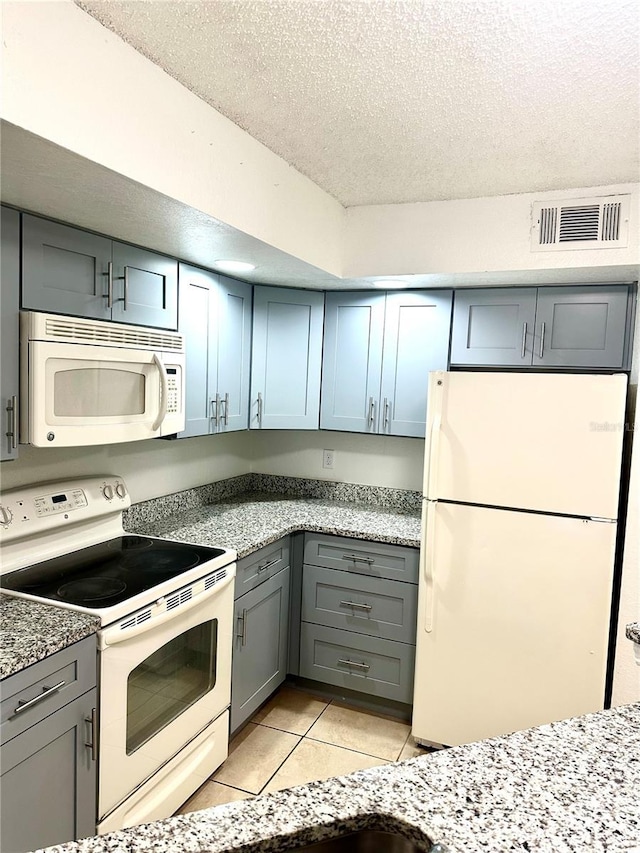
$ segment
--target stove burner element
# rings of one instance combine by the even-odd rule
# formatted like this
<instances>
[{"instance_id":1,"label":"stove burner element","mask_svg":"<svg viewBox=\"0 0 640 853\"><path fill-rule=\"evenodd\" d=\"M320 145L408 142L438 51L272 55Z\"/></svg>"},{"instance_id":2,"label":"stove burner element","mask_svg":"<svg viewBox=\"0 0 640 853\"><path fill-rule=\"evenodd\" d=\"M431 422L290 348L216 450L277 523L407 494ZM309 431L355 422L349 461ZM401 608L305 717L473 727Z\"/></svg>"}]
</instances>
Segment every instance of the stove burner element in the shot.
<instances>
[{"instance_id":1,"label":"stove burner element","mask_svg":"<svg viewBox=\"0 0 640 853\"><path fill-rule=\"evenodd\" d=\"M63 584L57 592L61 599L77 604L88 602L99 601L114 597L126 589L126 583L116 578L86 578Z\"/></svg>"},{"instance_id":2,"label":"stove burner element","mask_svg":"<svg viewBox=\"0 0 640 853\"><path fill-rule=\"evenodd\" d=\"M168 572L168 578L187 570L197 565L200 561L199 554L188 548L162 548L154 547L150 553L132 553L123 555L121 564L129 570L133 569L141 571L146 571L162 575Z\"/></svg>"},{"instance_id":3,"label":"stove burner element","mask_svg":"<svg viewBox=\"0 0 640 853\"><path fill-rule=\"evenodd\" d=\"M146 549L152 547L153 543L152 539L144 537L132 535L126 535L108 543L108 548L112 550L123 551L130 551Z\"/></svg>"}]
</instances>

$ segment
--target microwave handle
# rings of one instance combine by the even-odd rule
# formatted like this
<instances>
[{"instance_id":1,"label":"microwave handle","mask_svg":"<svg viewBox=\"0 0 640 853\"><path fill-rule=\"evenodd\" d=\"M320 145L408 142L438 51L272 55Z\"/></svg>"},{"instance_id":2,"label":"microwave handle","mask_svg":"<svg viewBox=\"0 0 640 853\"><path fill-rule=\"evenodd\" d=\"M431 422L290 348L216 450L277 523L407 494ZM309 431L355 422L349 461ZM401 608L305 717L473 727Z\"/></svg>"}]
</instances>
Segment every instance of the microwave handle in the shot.
<instances>
[{"instance_id":1,"label":"microwave handle","mask_svg":"<svg viewBox=\"0 0 640 853\"><path fill-rule=\"evenodd\" d=\"M161 382L161 396L158 415L152 426L152 430L154 431L160 427L165 418L167 412L168 398L168 382L167 373L164 365L158 355L154 353L153 360L158 369Z\"/></svg>"}]
</instances>

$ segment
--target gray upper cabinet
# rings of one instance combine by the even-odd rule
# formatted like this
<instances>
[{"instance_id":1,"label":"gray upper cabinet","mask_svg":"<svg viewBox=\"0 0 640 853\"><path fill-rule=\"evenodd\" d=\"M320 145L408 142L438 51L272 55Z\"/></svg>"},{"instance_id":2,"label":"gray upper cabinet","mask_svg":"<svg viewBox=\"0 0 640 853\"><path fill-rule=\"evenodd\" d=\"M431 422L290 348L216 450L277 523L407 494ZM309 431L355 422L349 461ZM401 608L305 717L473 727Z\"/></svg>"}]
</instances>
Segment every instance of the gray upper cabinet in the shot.
<instances>
[{"instance_id":1,"label":"gray upper cabinet","mask_svg":"<svg viewBox=\"0 0 640 853\"><path fill-rule=\"evenodd\" d=\"M186 356L186 429L180 435L184 437L246 429L248 424L249 384L251 341L251 286L181 263L179 272L180 280L180 314L179 331L185 336Z\"/></svg>"},{"instance_id":2,"label":"gray upper cabinet","mask_svg":"<svg viewBox=\"0 0 640 853\"><path fill-rule=\"evenodd\" d=\"M622 369L628 367L633 299L630 287L626 285L597 285L469 290L457 291L455 299L451 354L451 364L456 365L485 365Z\"/></svg>"},{"instance_id":3,"label":"gray upper cabinet","mask_svg":"<svg viewBox=\"0 0 640 853\"><path fill-rule=\"evenodd\" d=\"M22 240L22 307L26 309L172 329L177 329L177 262L156 253L117 242L82 230L23 213Z\"/></svg>"},{"instance_id":4,"label":"gray upper cabinet","mask_svg":"<svg viewBox=\"0 0 640 853\"><path fill-rule=\"evenodd\" d=\"M497 288L478 290L457 290L455 294L451 349L451 364L480 365L526 366L530 364L534 335L536 303L536 288L506 289Z\"/></svg>"},{"instance_id":5,"label":"gray upper cabinet","mask_svg":"<svg viewBox=\"0 0 640 853\"><path fill-rule=\"evenodd\" d=\"M269 429L318 429L324 305L324 294L317 291L305 291L282 288L256 287L254 293L253 338L251 376L250 427Z\"/></svg>"},{"instance_id":6,"label":"gray upper cabinet","mask_svg":"<svg viewBox=\"0 0 640 853\"><path fill-rule=\"evenodd\" d=\"M447 367L452 291L379 293L331 293L327 295L320 428L420 437L424 435L429 371Z\"/></svg>"},{"instance_id":7,"label":"gray upper cabinet","mask_svg":"<svg viewBox=\"0 0 640 853\"><path fill-rule=\"evenodd\" d=\"M538 292L536 320L536 338L533 354L533 364L539 366L563 367L620 368L625 367L626 355L625 349L628 308L628 286L600 286L587 289L580 287L556 287L540 288Z\"/></svg>"},{"instance_id":8,"label":"gray upper cabinet","mask_svg":"<svg viewBox=\"0 0 640 853\"><path fill-rule=\"evenodd\" d=\"M18 367L19 335L20 259L20 215L17 211L2 207L1 212L0 234L1 238L0 257L0 339L1 355L0 376L1 406L0 412L2 425L0 447L0 461L8 460L17 458L18 429L19 377Z\"/></svg>"}]
</instances>

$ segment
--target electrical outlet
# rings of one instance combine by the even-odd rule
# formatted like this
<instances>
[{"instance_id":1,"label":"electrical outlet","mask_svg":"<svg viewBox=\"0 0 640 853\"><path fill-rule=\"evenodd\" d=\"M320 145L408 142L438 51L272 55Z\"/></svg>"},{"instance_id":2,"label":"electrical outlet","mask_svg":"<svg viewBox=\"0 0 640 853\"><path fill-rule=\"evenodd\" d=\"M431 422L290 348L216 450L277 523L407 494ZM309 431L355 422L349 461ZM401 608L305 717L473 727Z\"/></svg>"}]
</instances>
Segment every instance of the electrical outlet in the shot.
<instances>
[{"instance_id":1,"label":"electrical outlet","mask_svg":"<svg viewBox=\"0 0 640 853\"><path fill-rule=\"evenodd\" d=\"M333 469L334 465L334 451L330 449L324 449L323 452L323 460L322 464L324 469Z\"/></svg>"}]
</instances>

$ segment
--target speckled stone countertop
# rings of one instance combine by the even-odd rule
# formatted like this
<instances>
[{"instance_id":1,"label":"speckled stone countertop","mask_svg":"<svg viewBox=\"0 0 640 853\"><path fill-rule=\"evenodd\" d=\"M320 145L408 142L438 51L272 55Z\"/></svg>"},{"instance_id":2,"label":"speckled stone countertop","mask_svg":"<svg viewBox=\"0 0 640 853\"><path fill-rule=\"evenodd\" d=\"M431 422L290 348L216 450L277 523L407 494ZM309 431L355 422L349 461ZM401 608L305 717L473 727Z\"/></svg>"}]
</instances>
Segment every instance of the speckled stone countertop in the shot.
<instances>
[{"instance_id":1,"label":"speckled stone countertop","mask_svg":"<svg viewBox=\"0 0 640 853\"><path fill-rule=\"evenodd\" d=\"M340 777L176 817L99 837L48 848L49 853L206 853L237 851L244 853L277 853L360 828L388 829L416 840L422 850L429 850L431 842L442 844L452 853L479 853L513 851L544 853L638 853L640 843L640 703L542 727Z\"/></svg>"},{"instance_id":2,"label":"speckled stone countertop","mask_svg":"<svg viewBox=\"0 0 640 853\"><path fill-rule=\"evenodd\" d=\"M124 524L129 531L188 541L198 544L236 549L239 559L295 531L312 531L414 547L420 547L420 516L416 511L377 507L369 504L267 493L252 493L233 497L227 501L193 508L186 512L152 520L148 518L132 519Z\"/></svg>"},{"instance_id":3,"label":"speckled stone countertop","mask_svg":"<svg viewBox=\"0 0 640 853\"><path fill-rule=\"evenodd\" d=\"M631 623L626 626L626 634L627 638L635 642L640 644L640 622L634 622L636 623Z\"/></svg>"},{"instance_id":4,"label":"speckled stone countertop","mask_svg":"<svg viewBox=\"0 0 640 853\"><path fill-rule=\"evenodd\" d=\"M0 678L5 678L31 665L95 632L99 626L99 619L93 616L4 595L0 595Z\"/></svg>"}]
</instances>

